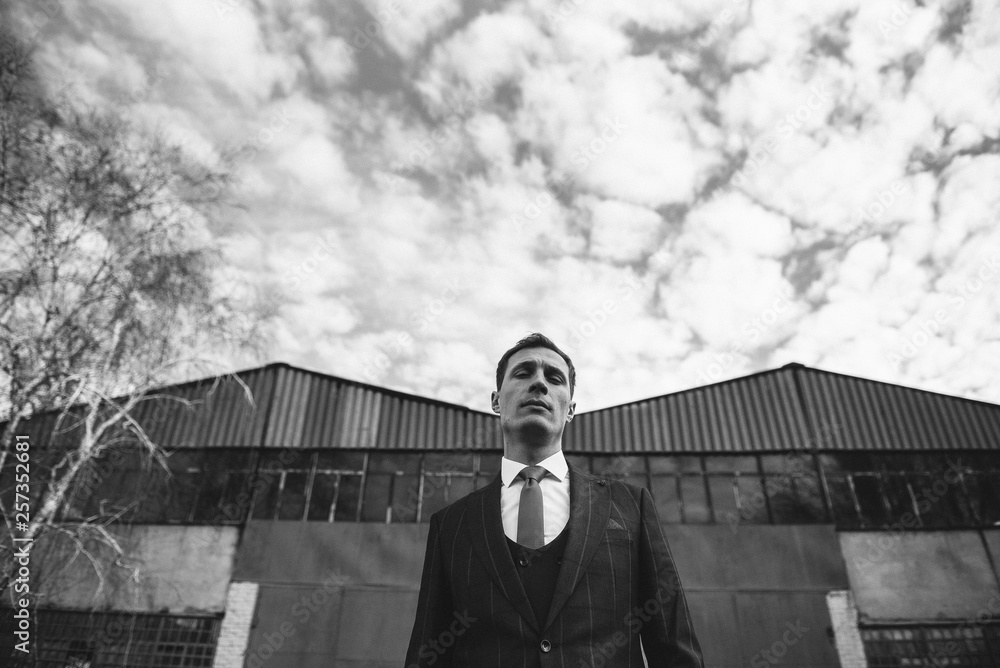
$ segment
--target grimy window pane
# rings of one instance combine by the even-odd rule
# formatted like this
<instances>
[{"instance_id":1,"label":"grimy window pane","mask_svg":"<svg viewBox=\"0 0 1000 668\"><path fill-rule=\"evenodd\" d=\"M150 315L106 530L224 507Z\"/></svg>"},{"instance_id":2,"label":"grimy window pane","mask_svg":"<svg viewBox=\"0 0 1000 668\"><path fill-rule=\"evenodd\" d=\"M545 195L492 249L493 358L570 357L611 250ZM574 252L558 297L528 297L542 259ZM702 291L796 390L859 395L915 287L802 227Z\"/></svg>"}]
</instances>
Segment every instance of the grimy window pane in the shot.
<instances>
[{"instance_id":1,"label":"grimy window pane","mask_svg":"<svg viewBox=\"0 0 1000 668\"><path fill-rule=\"evenodd\" d=\"M273 519L277 505L280 481L280 473L269 473L258 474L253 484L256 491L253 503L252 518L269 520Z\"/></svg>"},{"instance_id":2,"label":"grimy window pane","mask_svg":"<svg viewBox=\"0 0 1000 668\"><path fill-rule=\"evenodd\" d=\"M739 524L739 512L737 507L733 476L711 475L708 479L714 514L714 522L718 524Z\"/></svg>"},{"instance_id":3,"label":"grimy window pane","mask_svg":"<svg viewBox=\"0 0 1000 668\"><path fill-rule=\"evenodd\" d=\"M645 471L645 462L641 456L632 456L619 455L615 456L594 456L592 464L594 474L604 476L619 478L635 475L644 475Z\"/></svg>"},{"instance_id":4,"label":"grimy window pane","mask_svg":"<svg viewBox=\"0 0 1000 668\"><path fill-rule=\"evenodd\" d=\"M969 495L976 513L980 526L993 526L1000 521L1000 474L992 473L980 473L978 474L964 474L963 477L966 483Z\"/></svg>"},{"instance_id":5,"label":"grimy window pane","mask_svg":"<svg viewBox=\"0 0 1000 668\"><path fill-rule=\"evenodd\" d=\"M429 522L431 515L438 510L448 505L447 493L446 489L448 480L448 476L431 476L425 475L422 493L422 507L420 517L420 522Z\"/></svg>"},{"instance_id":6,"label":"grimy window pane","mask_svg":"<svg viewBox=\"0 0 1000 668\"><path fill-rule=\"evenodd\" d=\"M792 481L792 477L787 475L766 475L764 481L764 485L774 524L785 524L796 523L800 516L799 500L796 489Z\"/></svg>"},{"instance_id":7,"label":"grimy window pane","mask_svg":"<svg viewBox=\"0 0 1000 668\"><path fill-rule=\"evenodd\" d=\"M169 480L168 502L164 511L165 521L187 522L192 514L202 479L202 474L198 472L188 473L174 473Z\"/></svg>"},{"instance_id":8,"label":"grimy window pane","mask_svg":"<svg viewBox=\"0 0 1000 668\"><path fill-rule=\"evenodd\" d=\"M861 521L856 509L850 487L846 479L841 476L829 476L827 480L834 516L834 522L838 528L861 528Z\"/></svg>"},{"instance_id":9,"label":"grimy window pane","mask_svg":"<svg viewBox=\"0 0 1000 668\"><path fill-rule=\"evenodd\" d=\"M918 516L904 475L890 473L883 476L883 483L889 503L889 524L905 521L912 523Z\"/></svg>"},{"instance_id":10,"label":"grimy window pane","mask_svg":"<svg viewBox=\"0 0 1000 668\"><path fill-rule=\"evenodd\" d=\"M756 459L752 456L709 455L704 458L707 472L731 473L738 472L757 473Z\"/></svg>"},{"instance_id":11,"label":"grimy window pane","mask_svg":"<svg viewBox=\"0 0 1000 668\"><path fill-rule=\"evenodd\" d=\"M306 486L308 481L309 473L305 471L290 471L285 474L284 488L281 493L278 520L302 520L304 515L306 499Z\"/></svg>"},{"instance_id":12,"label":"grimy window pane","mask_svg":"<svg viewBox=\"0 0 1000 668\"><path fill-rule=\"evenodd\" d=\"M685 455L676 457L682 472L693 473L700 473L702 470L702 457L698 456L692 456Z\"/></svg>"},{"instance_id":13,"label":"grimy window pane","mask_svg":"<svg viewBox=\"0 0 1000 668\"><path fill-rule=\"evenodd\" d=\"M369 472L365 483L364 500L362 505L361 520L369 522L386 522L386 510L389 504L390 489L392 474L386 473L373 473Z\"/></svg>"},{"instance_id":14,"label":"grimy window pane","mask_svg":"<svg viewBox=\"0 0 1000 668\"><path fill-rule=\"evenodd\" d=\"M784 454L770 454L768 455L763 455L760 457L762 469L765 473L785 473L787 468L787 456Z\"/></svg>"},{"instance_id":15,"label":"grimy window pane","mask_svg":"<svg viewBox=\"0 0 1000 668\"><path fill-rule=\"evenodd\" d=\"M336 489L338 473L317 473L314 478L307 517L310 521L329 521Z\"/></svg>"},{"instance_id":16,"label":"grimy window pane","mask_svg":"<svg viewBox=\"0 0 1000 668\"><path fill-rule=\"evenodd\" d=\"M361 476L347 474L341 476L337 497L335 513L335 521L357 521L357 515L360 498L361 484Z\"/></svg>"},{"instance_id":17,"label":"grimy window pane","mask_svg":"<svg viewBox=\"0 0 1000 668\"><path fill-rule=\"evenodd\" d=\"M660 476L652 476L652 493L660 521L666 523L682 523L681 506L677 488L677 478L673 476Z\"/></svg>"},{"instance_id":18,"label":"grimy window pane","mask_svg":"<svg viewBox=\"0 0 1000 668\"><path fill-rule=\"evenodd\" d=\"M364 464L364 452L351 450L323 450L318 453L317 468L323 470L362 471Z\"/></svg>"},{"instance_id":19,"label":"grimy window pane","mask_svg":"<svg viewBox=\"0 0 1000 668\"><path fill-rule=\"evenodd\" d=\"M825 523L830 521L824 508L821 485L817 476L813 475L802 475L800 476L793 476L793 480L799 501L799 514L796 521L802 523Z\"/></svg>"},{"instance_id":20,"label":"grimy window pane","mask_svg":"<svg viewBox=\"0 0 1000 668\"><path fill-rule=\"evenodd\" d=\"M502 453L479 453L479 471L484 474L494 474L499 473L501 468L501 463ZM568 461L570 456L566 456ZM488 476L492 479L492 475Z\"/></svg>"},{"instance_id":21,"label":"grimy window pane","mask_svg":"<svg viewBox=\"0 0 1000 668\"><path fill-rule=\"evenodd\" d=\"M227 482L228 474L223 470L204 471L201 493L198 498L193 521L212 521L220 518L220 504Z\"/></svg>"},{"instance_id":22,"label":"grimy window pane","mask_svg":"<svg viewBox=\"0 0 1000 668\"><path fill-rule=\"evenodd\" d=\"M670 455L655 454L647 457L649 469L652 474L663 473L675 473L680 471L680 462L678 456Z\"/></svg>"},{"instance_id":23,"label":"grimy window pane","mask_svg":"<svg viewBox=\"0 0 1000 668\"><path fill-rule=\"evenodd\" d=\"M396 476L393 491L392 512L391 521L395 523L411 523L416 521L419 493L419 476L407 474L406 475Z\"/></svg>"},{"instance_id":24,"label":"grimy window pane","mask_svg":"<svg viewBox=\"0 0 1000 668\"><path fill-rule=\"evenodd\" d=\"M234 522L240 522L244 520L249 509L252 490L249 479L250 473L244 469L229 472L229 478L220 505L223 521Z\"/></svg>"},{"instance_id":25,"label":"grimy window pane","mask_svg":"<svg viewBox=\"0 0 1000 668\"><path fill-rule=\"evenodd\" d=\"M760 475L739 475L736 480L740 504L739 516L741 524L767 524L769 521L767 504L763 488L763 484Z\"/></svg>"},{"instance_id":26,"label":"grimy window pane","mask_svg":"<svg viewBox=\"0 0 1000 668\"><path fill-rule=\"evenodd\" d=\"M369 455L368 466L369 473L392 473L397 471L401 471L405 473L418 473L420 464L420 454L416 453L381 453L373 452Z\"/></svg>"},{"instance_id":27,"label":"grimy window pane","mask_svg":"<svg viewBox=\"0 0 1000 668\"><path fill-rule=\"evenodd\" d=\"M704 479L700 476L682 476L681 481L681 494L684 523L708 523L712 520L706 493Z\"/></svg>"},{"instance_id":28,"label":"grimy window pane","mask_svg":"<svg viewBox=\"0 0 1000 668\"><path fill-rule=\"evenodd\" d=\"M887 524L888 520L882 496L880 483L874 475L854 474L853 479L855 491L861 510L863 523L866 528L880 528Z\"/></svg>"},{"instance_id":29,"label":"grimy window pane","mask_svg":"<svg viewBox=\"0 0 1000 668\"><path fill-rule=\"evenodd\" d=\"M429 452L424 454L423 469L424 473L441 473L464 472L472 472L474 467L474 454L470 452L463 452L459 453L451 452L443 453ZM407 472L417 472L415 470Z\"/></svg>"}]
</instances>

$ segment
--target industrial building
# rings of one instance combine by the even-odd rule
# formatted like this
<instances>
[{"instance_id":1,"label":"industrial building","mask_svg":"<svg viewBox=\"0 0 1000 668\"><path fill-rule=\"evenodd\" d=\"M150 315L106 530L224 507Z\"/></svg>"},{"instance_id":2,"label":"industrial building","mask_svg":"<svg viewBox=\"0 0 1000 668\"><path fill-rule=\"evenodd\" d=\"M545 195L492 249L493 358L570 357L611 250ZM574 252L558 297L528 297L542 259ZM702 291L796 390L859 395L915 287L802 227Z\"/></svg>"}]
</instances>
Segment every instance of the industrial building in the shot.
<instances>
[{"instance_id":1,"label":"industrial building","mask_svg":"<svg viewBox=\"0 0 1000 668\"><path fill-rule=\"evenodd\" d=\"M101 563L102 545L55 532L35 545L31 568L45 598L37 611L33 659L41 666L401 667L413 620L429 518L438 509L490 481L498 473L502 444L496 415L276 363L224 377L163 388L136 413L150 437L169 452L167 471L127 452L93 464L60 517L67 527L86 517L117 517L112 530L127 556L97 575L88 554ZM650 488L673 551L708 667L1000 666L1000 406L790 364L778 369L578 415L565 431L564 448L571 465ZM72 442L73 432L53 434L53 416L42 415L24 426L33 443L55 448ZM4 606L0 620L3 643L13 637L12 609ZM1 644L5 665L24 661L24 656ZM0 477L0 489L10 490L12 471L8 464Z\"/></svg>"}]
</instances>

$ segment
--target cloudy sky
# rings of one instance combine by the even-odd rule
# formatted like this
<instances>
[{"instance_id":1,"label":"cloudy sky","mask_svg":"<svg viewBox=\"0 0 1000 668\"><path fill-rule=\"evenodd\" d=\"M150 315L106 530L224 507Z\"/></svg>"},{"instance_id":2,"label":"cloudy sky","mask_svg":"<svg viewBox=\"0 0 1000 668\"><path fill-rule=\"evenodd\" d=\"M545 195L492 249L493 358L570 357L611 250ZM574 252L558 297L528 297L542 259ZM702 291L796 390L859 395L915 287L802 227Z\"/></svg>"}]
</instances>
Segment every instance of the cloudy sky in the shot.
<instances>
[{"instance_id":1,"label":"cloudy sky","mask_svg":"<svg viewBox=\"0 0 1000 668\"><path fill-rule=\"evenodd\" d=\"M238 204L212 221L211 232L225 248L228 278L280 290L282 304L267 361L280 361L487 410L496 359L523 334L541 330L567 349L579 369L577 400L583 411L796 363L1000 403L1000 6L994 0L771 2L757 0L434 2L269 0L101 1L21 4L12 16L34 40L45 81L87 104L111 108L239 174Z\"/></svg>"}]
</instances>

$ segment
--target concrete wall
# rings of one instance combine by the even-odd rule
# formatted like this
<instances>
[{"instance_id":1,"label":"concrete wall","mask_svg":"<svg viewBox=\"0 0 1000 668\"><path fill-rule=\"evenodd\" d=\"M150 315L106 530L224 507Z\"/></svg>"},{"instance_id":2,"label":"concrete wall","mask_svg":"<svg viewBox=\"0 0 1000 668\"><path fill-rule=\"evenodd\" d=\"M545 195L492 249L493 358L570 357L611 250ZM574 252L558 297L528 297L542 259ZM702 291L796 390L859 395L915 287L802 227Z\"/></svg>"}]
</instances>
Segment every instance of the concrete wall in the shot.
<instances>
[{"instance_id":1,"label":"concrete wall","mask_svg":"<svg viewBox=\"0 0 1000 668\"><path fill-rule=\"evenodd\" d=\"M1000 548L1000 531L934 531L927 532L846 532L839 535L842 550L862 622L885 622L907 620L969 620L992 604L1000 610L1000 588L994 568Z\"/></svg>"},{"instance_id":2,"label":"concrete wall","mask_svg":"<svg viewBox=\"0 0 1000 668\"><path fill-rule=\"evenodd\" d=\"M113 550L95 539L84 540L82 547L99 558L101 564L100 575L91 561L67 535L50 533L37 540L31 556L33 576L40 603L66 609L90 609L138 612L168 612L178 614L210 614L223 612L235 554L238 532L235 527L141 525L129 527L113 527L110 531L124 550L123 566L113 566Z\"/></svg>"},{"instance_id":3,"label":"concrete wall","mask_svg":"<svg viewBox=\"0 0 1000 668\"><path fill-rule=\"evenodd\" d=\"M234 574L235 580L260 582L257 617L247 654L247 666L308 668L312 666L401 666L413 622L427 532L427 525L336 524L277 522L249 522L241 542ZM826 601L827 591L847 588L847 580L834 530L824 526L739 527L712 526L666 526L667 532L706 656L707 665L718 668L755 665L838 666Z\"/></svg>"}]
</instances>

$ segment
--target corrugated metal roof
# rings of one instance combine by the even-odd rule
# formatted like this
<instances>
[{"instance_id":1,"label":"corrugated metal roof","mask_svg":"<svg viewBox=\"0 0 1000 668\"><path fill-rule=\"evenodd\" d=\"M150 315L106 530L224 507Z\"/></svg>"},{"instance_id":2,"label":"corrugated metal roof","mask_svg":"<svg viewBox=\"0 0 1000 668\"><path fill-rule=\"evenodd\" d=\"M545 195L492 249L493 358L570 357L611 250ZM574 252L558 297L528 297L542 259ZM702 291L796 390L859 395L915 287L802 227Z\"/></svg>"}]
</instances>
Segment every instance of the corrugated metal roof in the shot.
<instances>
[{"instance_id":1,"label":"corrugated metal roof","mask_svg":"<svg viewBox=\"0 0 1000 668\"><path fill-rule=\"evenodd\" d=\"M792 369L801 381L804 407L809 414L826 420L834 426L822 440L819 447L838 450L912 450L1000 449L1000 406L987 403L802 367Z\"/></svg>"},{"instance_id":2,"label":"corrugated metal roof","mask_svg":"<svg viewBox=\"0 0 1000 668\"><path fill-rule=\"evenodd\" d=\"M564 434L564 449L571 453L673 452L678 453L777 451L813 448L835 450L883 450L1000 449L1000 406L793 365L740 378L577 415ZM155 441L166 447L262 446L266 447L485 450L498 450L503 446L496 415L306 370L279 363L236 373L254 398L250 402L242 385L230 377L211 378L164 388L156 393L160 398L142 404L135 416ZM24 426L37 443L51 427L52 416L41 415Z\"/></svg>"},{"instance_id":3,"label":"corrugated metal roof","mask_svg":"<svg viewBox=\"0 0 1000 668\"><path fill-rule=\"evenodd\" d=\"M779 370L725 382L577 415L564 433L564 449L569 452L726 452L795 449L805 447L809 440L809 431L792 375Z\"/></svg>"}]
</instances>

